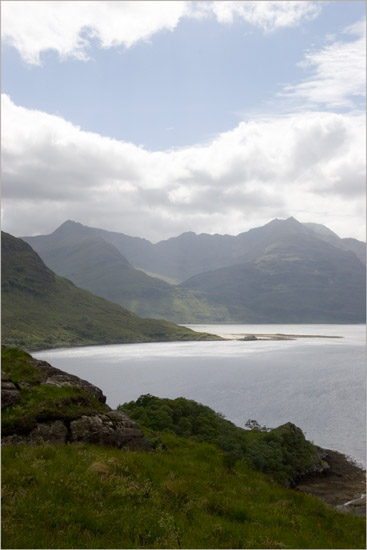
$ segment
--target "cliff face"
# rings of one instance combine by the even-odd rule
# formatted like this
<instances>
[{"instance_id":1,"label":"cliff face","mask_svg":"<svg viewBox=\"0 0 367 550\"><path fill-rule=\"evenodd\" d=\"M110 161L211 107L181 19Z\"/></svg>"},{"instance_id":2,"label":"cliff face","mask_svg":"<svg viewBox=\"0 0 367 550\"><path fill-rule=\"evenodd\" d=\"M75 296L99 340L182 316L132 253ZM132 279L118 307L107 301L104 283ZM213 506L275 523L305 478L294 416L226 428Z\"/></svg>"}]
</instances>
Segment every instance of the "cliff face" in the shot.
<instances>
[{"instance_id":1,"label":"cliff face","mask_svg":"<svg viewBox=\"0 0 367 550\"><path fill-rule=\"evenodd\" d=\"M57 444L80 442L138 450L149 450L150 446L137 424L121 411L113 411L106 403L106 398L100 389L86 381L53 367L46 362L37 360L19 349L10 348L3 350L2 356L2 444L22 443L35 444L42 442Z\"/></svg>"}]
</instances>

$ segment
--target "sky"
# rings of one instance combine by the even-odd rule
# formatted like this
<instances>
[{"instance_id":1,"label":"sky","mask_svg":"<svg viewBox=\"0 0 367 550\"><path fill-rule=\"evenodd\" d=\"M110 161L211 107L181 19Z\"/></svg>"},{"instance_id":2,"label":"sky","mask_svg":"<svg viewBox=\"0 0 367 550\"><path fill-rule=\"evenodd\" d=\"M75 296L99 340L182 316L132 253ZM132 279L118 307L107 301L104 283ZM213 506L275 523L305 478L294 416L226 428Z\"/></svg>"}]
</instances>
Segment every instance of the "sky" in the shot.
<instances>
[{"instance_id":1,"label":"sky","mask_svg":"<svg viewBox=\"0 0 367 550\"><path fill-rule=\"evenodd\" d=\"M155 242L186 232L236 234L265 224L275 218L295 217L298 221L322 223L341 236L365 240L366 90L366 3L362 1L161 1L1 1L2 64L1 79L2 102L2 229L16 236L47 234L69 219L91 226L143 237Z\"/></svg>"}]
</instances>

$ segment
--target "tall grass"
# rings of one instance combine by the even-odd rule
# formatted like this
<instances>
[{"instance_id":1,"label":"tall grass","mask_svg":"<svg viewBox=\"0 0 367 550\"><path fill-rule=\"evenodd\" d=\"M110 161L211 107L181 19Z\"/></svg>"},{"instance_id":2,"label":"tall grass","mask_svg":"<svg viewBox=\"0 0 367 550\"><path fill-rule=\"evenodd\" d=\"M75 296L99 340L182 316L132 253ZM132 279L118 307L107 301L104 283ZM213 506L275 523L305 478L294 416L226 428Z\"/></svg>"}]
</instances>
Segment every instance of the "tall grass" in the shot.
<instances>
[{"instance_id":1,"label":"tall grass","mask_svg":"<svg viewBox=\"0 0 367 550\"><path fill-rule=\"evenodd\" d=\"M174 435L162 434L162 442L165 450L143 453L96 447L82 444L61 446L14 446L3 448L2 463L3 468L2 539L3 548L365 548L365 528L363 519L340 514L316 499L279 486L263 474L253 471L246 463L238 462L230 467L225 463L223 452L213 445L182 439Z\"/></svg>"}]
</instances>

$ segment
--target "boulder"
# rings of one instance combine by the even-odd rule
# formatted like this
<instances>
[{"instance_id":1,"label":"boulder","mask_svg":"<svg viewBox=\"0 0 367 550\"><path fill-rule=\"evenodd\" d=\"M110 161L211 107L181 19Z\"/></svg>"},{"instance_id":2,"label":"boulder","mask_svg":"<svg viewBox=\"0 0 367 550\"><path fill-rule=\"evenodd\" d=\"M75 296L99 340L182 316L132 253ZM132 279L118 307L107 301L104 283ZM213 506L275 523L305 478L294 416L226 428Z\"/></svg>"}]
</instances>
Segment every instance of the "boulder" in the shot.
<instances>
[{"instance_id":1,"label":"boulder","mask_svg":"<svg viewBox=\"0 0 367 550\"><path fill-rule=\"evenodd\" d=\"M113 446L119 448L125 447L135 450L149 450L150 446L148 442L144 437L138 425L123 413L118 411L112 411L105 414L99 414L91 416L84 415L80 418L70 423L70 442L80 441L103 446Z\"/></svg>"},{"instance_id":2,"label":"boulder","mask_svg":"<svg viewBox=\"0 0 367 550\"><path fill-rule=\"evenodd\" d=\"M14 434L3 437L1 441L2 445L17 444L31 444L35 445L46 442L52 444L65 444L67 440L68 430L65 424L62 421L58 420L53 422L46 422L38 423L34 429L28 435L18 434Z\"/></svg>"},{"instance_id":3,"label":"boulder","mask_svg":"<svg viewBox=\"0 0 367 550\"><path fill-rule=\"evenodd\" d=\"M1 407L2 409L6 407L14 404L20 401L20 392L17 388L14 383L9 380L5 372L1 371Z\"/></svg>"}]
</instances>

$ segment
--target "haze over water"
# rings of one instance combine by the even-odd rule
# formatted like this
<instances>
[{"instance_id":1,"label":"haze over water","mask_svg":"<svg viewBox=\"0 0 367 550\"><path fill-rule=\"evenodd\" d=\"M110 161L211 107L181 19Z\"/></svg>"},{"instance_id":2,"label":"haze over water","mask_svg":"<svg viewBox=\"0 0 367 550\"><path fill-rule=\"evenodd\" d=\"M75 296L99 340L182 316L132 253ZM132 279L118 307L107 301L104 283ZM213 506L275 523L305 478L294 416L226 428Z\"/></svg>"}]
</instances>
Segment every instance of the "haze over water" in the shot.
<instances>
[{"instance_id":1,"label":"haze over water","mask_svg":"<svg viewBox=\"0 0 367 550\"><path fill-rule=\"evenodd\" d=\"M107 397L107 403L113 408L124 402L137 399L141 394L149 393L161 397L175 398L181 396L198 401L224 414L226 418L243 427L247 419L256 419L262 426L275 427L289 421L302 428L308 439L323 447L339 450L365 465L365 435L366 431L365 410L365 325L191 325L195 329L221 334L291 334L343 336L339 339L312 338L278 341L261 341L181 342L100 346L42 351L36 353L37 358L47 360L54 366L85 379L100 387Z\"/></svg>"}]
</instances>

